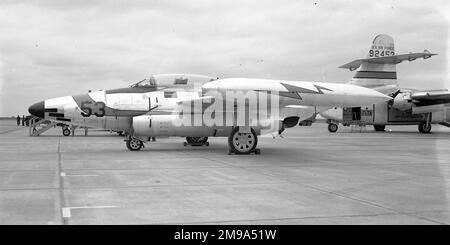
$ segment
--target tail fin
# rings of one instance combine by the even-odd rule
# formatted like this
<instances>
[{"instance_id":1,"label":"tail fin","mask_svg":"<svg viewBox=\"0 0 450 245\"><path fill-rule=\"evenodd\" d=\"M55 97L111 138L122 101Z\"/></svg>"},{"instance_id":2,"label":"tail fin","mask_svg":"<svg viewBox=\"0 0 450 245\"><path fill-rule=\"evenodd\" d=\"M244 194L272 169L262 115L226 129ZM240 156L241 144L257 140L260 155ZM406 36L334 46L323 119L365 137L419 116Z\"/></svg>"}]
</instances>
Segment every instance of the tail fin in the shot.
<instances>
[{"instance_id":1,"label":"tail fin","mask_svg":"<svg viewBox=\"0 0 450 245\"><path fill-rule=\"evenodd\" d=\"M349 83L355 85L371 88L383 93L388 94L395 92L399 89L397 81L396 64L400 63L405 60L413 61L414 60L421 57L425 59L434 55L425 50L423 53L413 53L398 55L395 54L394 41L389 35L381 34L376 36L369 51L368 52L365 59L360 59L356 60L339 67L342 68L347 68L351 70L357 69L356 73Z\"/></svg>"},{"instance_id":2,"label":"tail fin","mask_svg":"<svg viewBox=\"0 0 450 245\"><path fill-rule=\"evenodd\" d=\"M374 63L366 60L361 63L352 80L348 83L371 88L384 93L389 93L398 90L396 67L396 64L386 63ZM394 42L393 38L387 35L383 34L376 36L366 56L367 59L381 57L391 56L395 55Z\"/></svg>"}]
</instances>

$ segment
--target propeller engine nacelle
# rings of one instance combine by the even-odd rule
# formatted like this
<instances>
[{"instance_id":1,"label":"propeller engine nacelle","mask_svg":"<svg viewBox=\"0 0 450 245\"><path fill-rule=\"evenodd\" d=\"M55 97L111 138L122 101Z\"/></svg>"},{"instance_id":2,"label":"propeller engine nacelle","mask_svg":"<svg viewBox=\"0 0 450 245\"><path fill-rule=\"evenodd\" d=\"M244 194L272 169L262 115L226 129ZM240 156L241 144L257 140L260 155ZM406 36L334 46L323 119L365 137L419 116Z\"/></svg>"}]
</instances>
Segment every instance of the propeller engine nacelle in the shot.
<instances>
[{"instance_id":1,"label":"propeller engine nacelle","mask_svg":"<svg viewBox=\"0 0 450 245\"><path fill-rule=\"evenodd\" d=\"M406 111L411 110L413 105L412 102L410 95L411 94L407 92L403 92L396 95L396 96L393 100L391 107L402 111Z\"/></svg>"}]
</instances>

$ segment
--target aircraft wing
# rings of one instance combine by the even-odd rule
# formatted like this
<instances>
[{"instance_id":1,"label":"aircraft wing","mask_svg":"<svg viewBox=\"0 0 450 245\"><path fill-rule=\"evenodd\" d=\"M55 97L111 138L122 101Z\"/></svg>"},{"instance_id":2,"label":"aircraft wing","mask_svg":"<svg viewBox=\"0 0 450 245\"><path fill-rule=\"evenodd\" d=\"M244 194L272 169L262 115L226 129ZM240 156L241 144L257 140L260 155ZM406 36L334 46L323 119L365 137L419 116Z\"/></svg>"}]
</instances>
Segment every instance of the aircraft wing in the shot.
<instances>
[{"instance_id":1,"label":"aircraft wing","mask_svg":"<svg viewBox=\"0 0 450 245\"><path fill-rule=\"evenodd\" d=\"M377 63L382 64L396 64L400 63L405 60L412 61L418 58L422 58L426 59L438 54L429 53L429 52L425 50L424 52L413 53L397 55L371 58L359 59L358 59L338 67L341 68L353 70L357 69L363 62Z\"/></svg>"},{"instance_id":2,"label":"aircraft wing","mask_svg":"<svg viewBox=\"0 0 450 245\"><path fill-rule=\"evenodd\" d=\"M425 91L415 92L411 94L411 98L413 103L417 106L426 106L433 105L450 103L450 92L447 88L447 90L435 90Z\"/></svg>"}]
</instances>

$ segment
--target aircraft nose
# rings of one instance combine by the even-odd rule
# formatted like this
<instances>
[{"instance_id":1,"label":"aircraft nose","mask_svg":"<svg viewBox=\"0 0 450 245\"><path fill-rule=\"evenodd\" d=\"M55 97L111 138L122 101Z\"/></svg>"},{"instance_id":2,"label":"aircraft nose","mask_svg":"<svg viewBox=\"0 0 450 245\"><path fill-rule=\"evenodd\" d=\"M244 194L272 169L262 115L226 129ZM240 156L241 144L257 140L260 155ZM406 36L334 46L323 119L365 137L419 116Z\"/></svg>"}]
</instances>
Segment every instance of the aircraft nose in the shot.
<instances>
[{"instance_id":1,"label":"aircraft nose","mask_svg":"<svg viewBox=\"0 0 450 245\"><path fill-rule=\"evenodd\" d=\"M42 101L37 103L36 103L32 105L28 108L29 113L32 115L36 116L40 118L44 118L44 111L45 107L44 105L44 101Z\"/></svg>"}]
</instances>

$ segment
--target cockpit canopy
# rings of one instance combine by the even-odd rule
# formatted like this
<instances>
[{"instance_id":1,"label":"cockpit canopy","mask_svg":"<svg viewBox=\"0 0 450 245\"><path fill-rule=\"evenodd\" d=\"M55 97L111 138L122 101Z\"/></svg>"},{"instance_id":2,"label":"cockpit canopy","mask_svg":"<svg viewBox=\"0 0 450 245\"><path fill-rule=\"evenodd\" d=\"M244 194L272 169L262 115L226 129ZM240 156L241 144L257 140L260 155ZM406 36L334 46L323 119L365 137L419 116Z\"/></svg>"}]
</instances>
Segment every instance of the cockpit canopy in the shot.
<instances>
[{"instance_id":1,"label":"cockpit canopy","mask_svg":"<svg viewBox=\"0 0 450 245\"><path fill-rule=\"evenodd\" d=\"M154 78L152 77L149 79L144 79L130 86L133 87L156 87L156 83Z\"/></svg>"},{"instance_id":2,"label":"cockpit canopy","mask_svg":"<svg viewBox=\"0 0 450 245\"><path fill-rule=\"evenodd\" d=\"M178 74L160 74L158 75L154 75L147 79L142 80L130 86L133 87L142 87L144 88L153 87L158 89L171 88L193 89L196 85L199 86L203 85L205 83L216 80L218 79L216 78L200 75Z\"/></svg>"}]
</instances>

